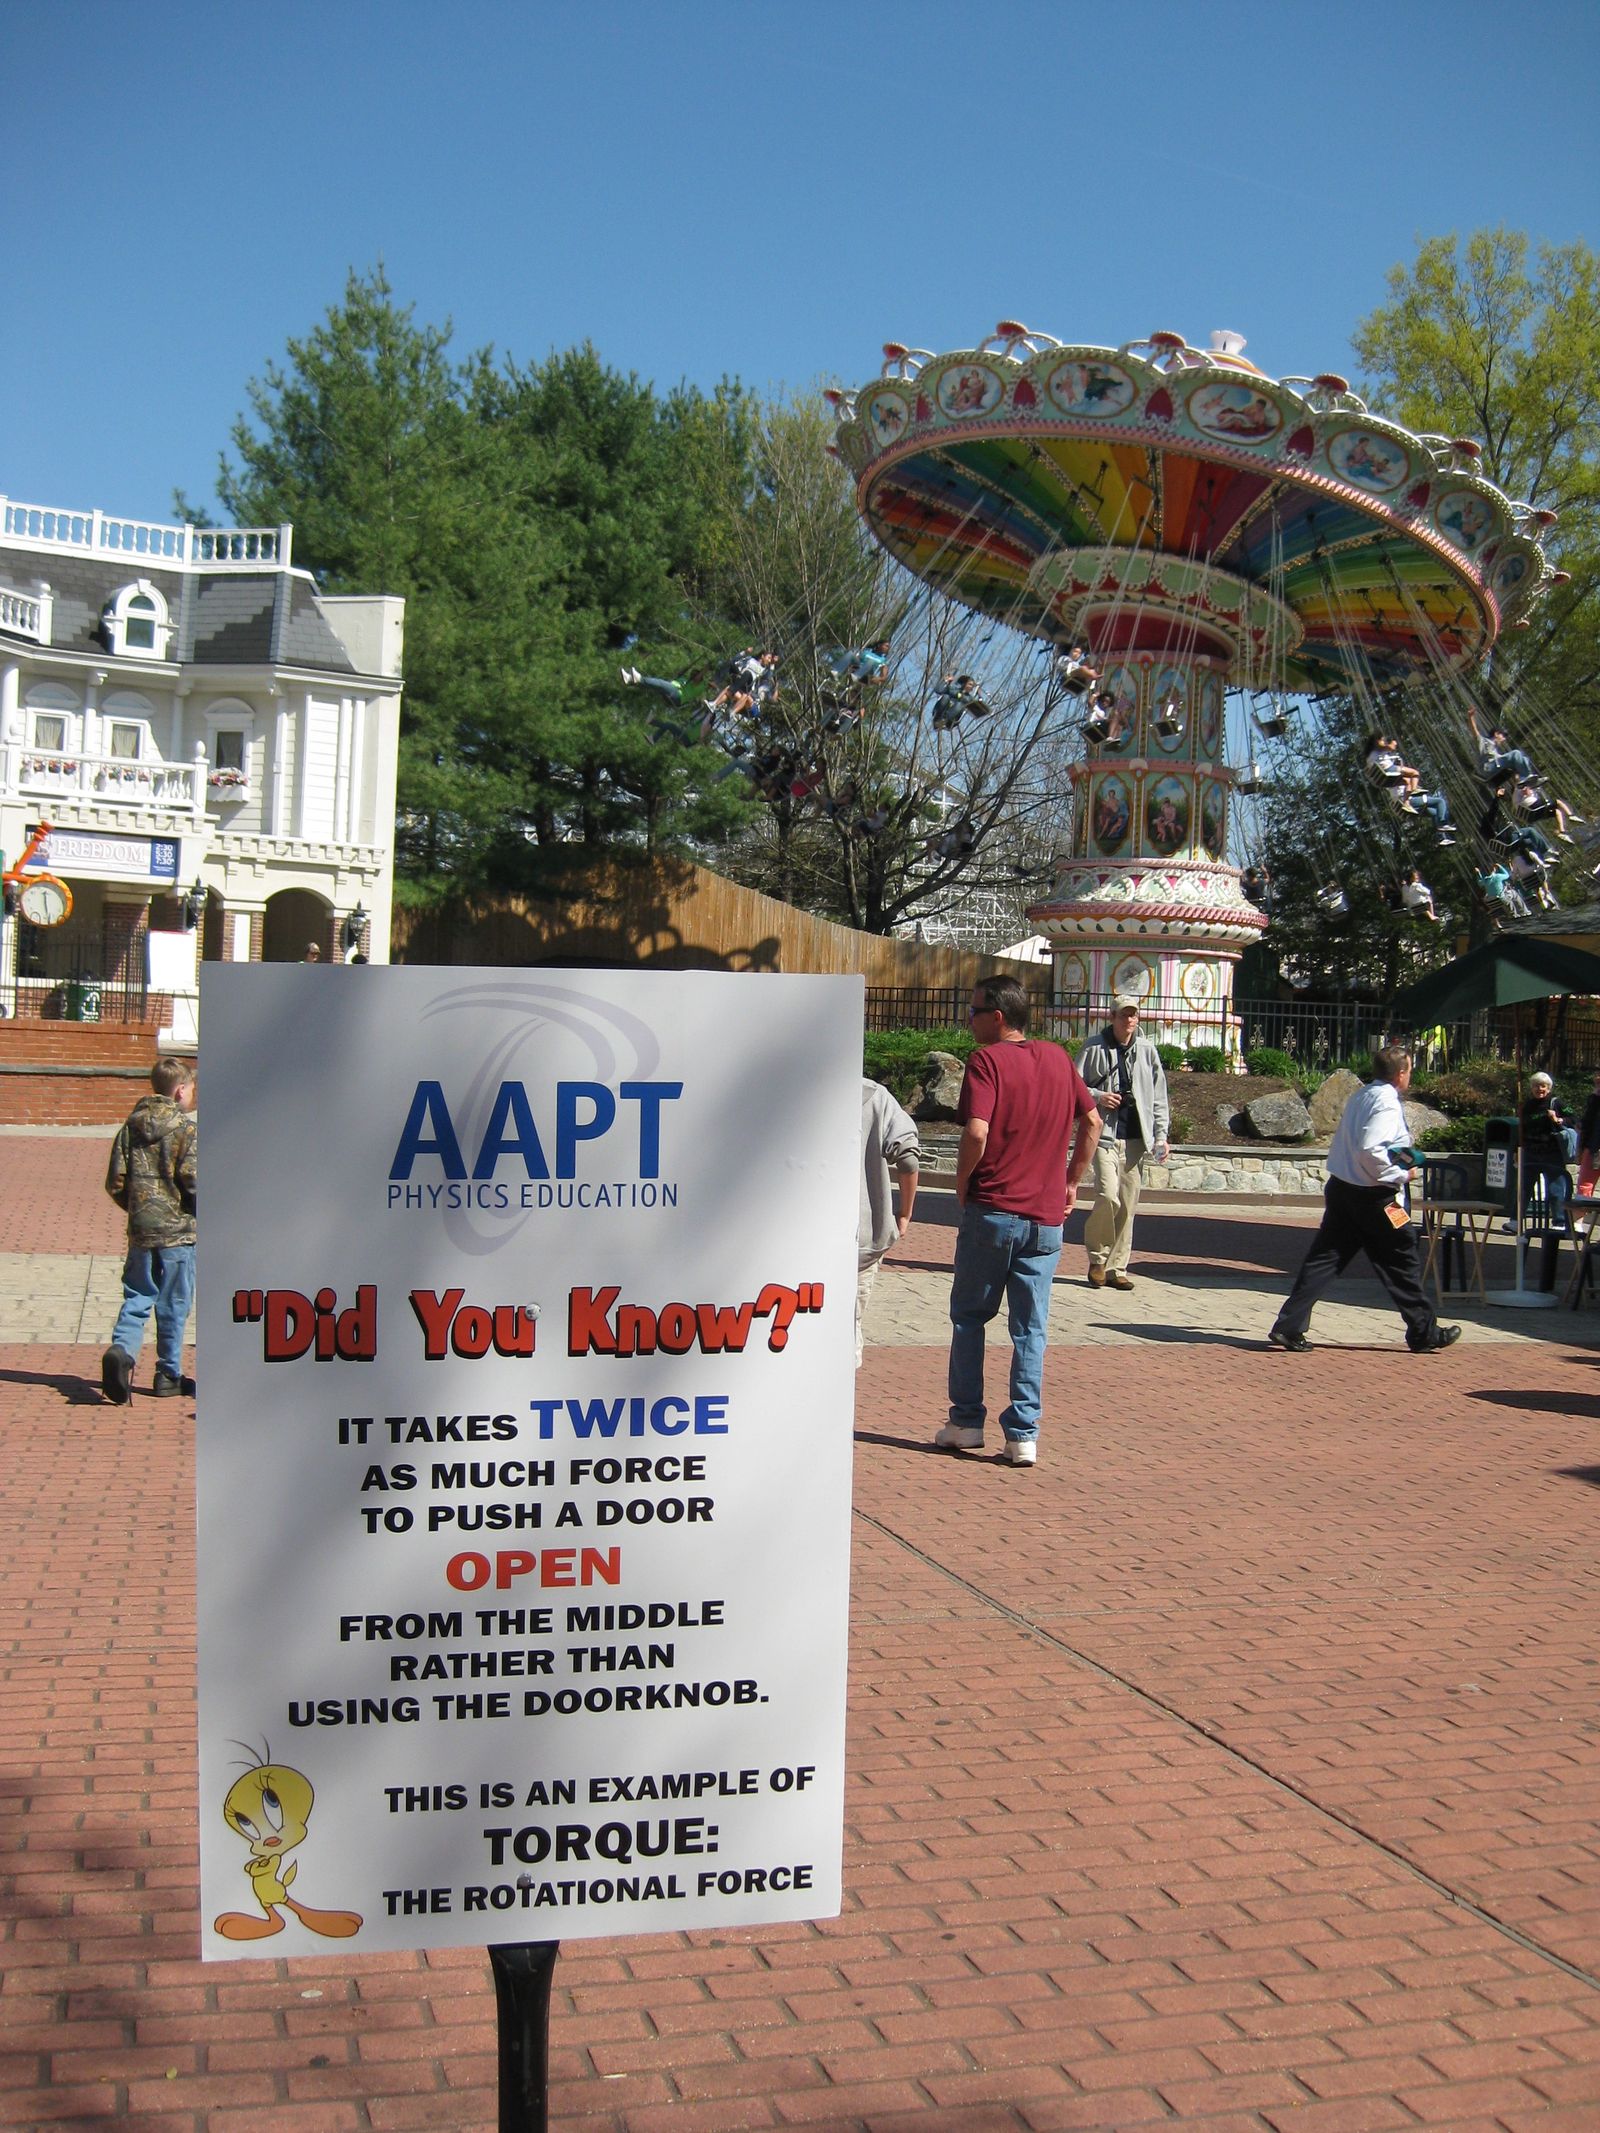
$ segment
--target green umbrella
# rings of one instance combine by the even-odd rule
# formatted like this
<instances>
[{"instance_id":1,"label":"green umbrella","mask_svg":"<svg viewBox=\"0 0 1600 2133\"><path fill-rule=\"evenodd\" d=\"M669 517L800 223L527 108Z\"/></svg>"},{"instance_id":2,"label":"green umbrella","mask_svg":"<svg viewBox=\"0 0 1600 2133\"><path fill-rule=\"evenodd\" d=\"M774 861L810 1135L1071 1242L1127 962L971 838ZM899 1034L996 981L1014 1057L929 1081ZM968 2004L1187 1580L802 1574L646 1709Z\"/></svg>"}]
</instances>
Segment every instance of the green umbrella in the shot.
<instances>
[{"instance_id":1,"label":"green umbrella","mask_svg":"<svg viewBox=\"0 0 1600 2133\"><path fill-rule=\"evenodd\" d=\"M1563 995L1600 996L1600 956L1536 937L1504 935L1440 967L1399 992L1390 1005L1397 1027L1421 1028L1461 1020L1482 1009Z\"/></svg>"}]
</instances>

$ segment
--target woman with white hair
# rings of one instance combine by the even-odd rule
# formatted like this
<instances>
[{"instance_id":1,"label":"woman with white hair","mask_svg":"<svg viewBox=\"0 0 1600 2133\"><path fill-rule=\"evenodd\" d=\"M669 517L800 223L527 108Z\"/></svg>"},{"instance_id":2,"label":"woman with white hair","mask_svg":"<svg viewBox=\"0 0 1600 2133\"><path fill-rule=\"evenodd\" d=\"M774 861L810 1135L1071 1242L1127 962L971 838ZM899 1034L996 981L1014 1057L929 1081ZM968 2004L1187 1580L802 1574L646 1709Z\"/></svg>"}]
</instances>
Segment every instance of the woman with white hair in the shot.
<instances>
[{"instance_id":1,"label":"woman with white hair","mask_svg":"<svg viewBox=\"0 0 1600 2133\"><path fill-rule=\"evenodd\" d=\"M1572 1188L1568 1166L1576 1159L1578 1135L1567 1121L1561 1101L1555 1096L1553 1080L1548 1072L1538 1071L1529 1078L1529 1094L1520 1111L1524 1165L1523 1191L1531 1198L1542 1197L1559 1224L1564 1223Z\"/></svg>"}]
</instances>

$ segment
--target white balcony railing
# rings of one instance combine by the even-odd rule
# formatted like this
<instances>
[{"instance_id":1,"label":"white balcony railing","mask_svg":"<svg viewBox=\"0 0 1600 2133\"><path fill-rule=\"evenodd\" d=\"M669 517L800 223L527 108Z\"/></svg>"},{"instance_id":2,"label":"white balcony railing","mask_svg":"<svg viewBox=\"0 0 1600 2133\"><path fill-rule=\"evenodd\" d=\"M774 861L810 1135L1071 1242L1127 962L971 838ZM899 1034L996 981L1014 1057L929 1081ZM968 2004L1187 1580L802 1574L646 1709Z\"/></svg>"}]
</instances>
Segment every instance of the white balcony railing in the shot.
<instances>
[{"instance_id":1,"label":"white balcony railing","mask_svg":"<svg viewBox=\"0 0 1600 2133\"><path fill-rule=\"evenodd\" d=\"M0 788L43 803L68 800L87 805L201 814L205 805L207 764L203 757L180 763L43 750L10 744L0 749Z\"/></svg>"},{"instance_id":2,"label":"white balcony railing","mask_svg":"<svg viewBox=\"0 0 1600 2133\"><path fill-rule=\"evenodd\" d=\"M21 503L0 496L0 543L41 551L74 551L146 561L161 567L188 570L288 568L291 560L292 527L203 529L194 526L120 518L98 511L79 511Z\"/></svg>"},{"instance_id":3,"label":"white balcony railing","mask_svg":"<svg viewBox=\"0 0 1600 2133\"><path fill-rule=\"evenodd\" d=\"M45 644L49 644L53 599L48 592L28 594L0 587L0 629Z\"/></svg>"}]
</instances>

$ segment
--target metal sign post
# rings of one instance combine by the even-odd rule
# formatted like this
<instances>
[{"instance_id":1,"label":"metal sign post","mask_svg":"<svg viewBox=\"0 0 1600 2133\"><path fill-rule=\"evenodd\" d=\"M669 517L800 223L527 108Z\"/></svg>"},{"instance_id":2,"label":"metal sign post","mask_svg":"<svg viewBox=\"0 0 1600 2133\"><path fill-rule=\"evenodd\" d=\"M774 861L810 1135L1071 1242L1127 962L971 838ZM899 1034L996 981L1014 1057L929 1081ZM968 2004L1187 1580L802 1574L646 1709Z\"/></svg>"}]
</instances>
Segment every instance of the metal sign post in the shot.
<instances>
[{"instance_id":1,"label":"metal sign post","mask_svg":"<svg viewBox=\"0 0 1600 2133\"><path fill-rule=\"evenodd\" d=\"M1487 1289L1485 1301L1500 1308L1549 1309L1555 1307L1557 1300L1552 1290L1530 1289L1526 1286L1526 1262L1529 1237L1524 1228L1525 1185L1522 1148L1519 1144L1516 1154L1517 1184L1514 1227L1514 1246L1516 1266L1516 1283L1511 1289Z\"/></svg>"},{"instance_id":2,"label":"metal sign post","mask_svg":"<svg viewBox=\"0 0 1600 2133\"><path fill-rule=\"evenodd\" d=\"M548 2041L550 1996L559 1941L490 1946L489 1951L497 1999L498 2039L499 2133L546 2133L548 2118Z\"/></svg>"}]
</instances>

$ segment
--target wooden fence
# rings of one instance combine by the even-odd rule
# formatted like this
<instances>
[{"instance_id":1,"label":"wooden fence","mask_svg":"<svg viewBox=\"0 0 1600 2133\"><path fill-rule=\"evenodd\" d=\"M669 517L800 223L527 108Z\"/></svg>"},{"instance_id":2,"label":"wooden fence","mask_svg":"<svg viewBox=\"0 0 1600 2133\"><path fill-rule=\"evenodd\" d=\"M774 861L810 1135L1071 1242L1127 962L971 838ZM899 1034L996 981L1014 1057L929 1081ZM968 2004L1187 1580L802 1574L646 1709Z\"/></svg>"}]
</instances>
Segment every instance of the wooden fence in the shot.
<instances>
[{"instance_id":1,"label":"wooden fence","mask_svg":"<svg viewBox=\"0 0 1600 2133\"><path fill-rule=\"evenodd\" d=\"M952 948L866 934L801 911L688 862L619 855L575 863L564 880L545 894L467 900L427 912L394 911L390 957L397 963L696 969L863 975L869 986L961 991L982 975L1011 975L1036 988L1042 982L1039 966Z\"/></svg>"}]
</instances>

